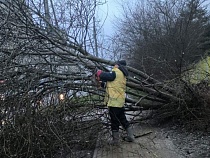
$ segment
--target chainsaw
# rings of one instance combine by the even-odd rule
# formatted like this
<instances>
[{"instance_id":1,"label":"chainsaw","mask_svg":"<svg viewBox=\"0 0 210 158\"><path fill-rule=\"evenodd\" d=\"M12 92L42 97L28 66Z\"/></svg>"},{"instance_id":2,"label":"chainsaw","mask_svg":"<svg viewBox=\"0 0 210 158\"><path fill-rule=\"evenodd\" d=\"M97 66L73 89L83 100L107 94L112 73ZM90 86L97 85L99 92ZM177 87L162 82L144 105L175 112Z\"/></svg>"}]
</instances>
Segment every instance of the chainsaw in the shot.
<instances>
[{"instance_id":1,"label":"chainsaw","mask_svg":"<svg viewBox=\"0 0 210 158\"><path fill-rule=\"evenodd\" d=\"M97 80L96 78L96 74L99 69L97 68L95 68L91 76L90 75L91 79L91 80L96 87L99 88L101 87L101 81Z\"/></svg>"}]
</instances>

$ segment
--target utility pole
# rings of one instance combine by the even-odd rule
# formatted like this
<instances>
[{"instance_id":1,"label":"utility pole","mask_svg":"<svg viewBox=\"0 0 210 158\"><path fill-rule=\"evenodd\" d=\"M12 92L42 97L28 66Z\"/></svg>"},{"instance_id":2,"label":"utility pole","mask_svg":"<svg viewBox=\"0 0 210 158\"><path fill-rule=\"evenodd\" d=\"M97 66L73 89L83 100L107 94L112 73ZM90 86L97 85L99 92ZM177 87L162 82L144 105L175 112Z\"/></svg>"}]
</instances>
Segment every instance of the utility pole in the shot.
<instances>
[{"instance_id":1,"label":"utility pole","mask_svg":"<svg viewBox=\"0 0 210 158\"><path fill-rule=\"evenodd\" d=\"M54 7L53 2L54 1L50 0L51 6L53 13L54 18L55 20L55 24L58 29L58 26L59 28L58 23L55 11Z\"/></svg>"},{"instance_id":2,"label":"utility pole","mask_svg":"<svg viewBox=\"0 0 210 158\"><path fill-rule=\"evenodd\" d=\"M95 47L96 57L98 57L98 50L97 37L96 29L95 22L95 15L93 18L93 34Z\"/></svg>"},{"instance_id":3,"label":"utility pole","mask_svg":"<svg viewBox=\"0 0 210 158\"><path fill-rule=\"evenodd\" d=\"M44 9L45 13L46 27L48 33L50 30L50 18L49 7L48 0L44 0Z\"/></svg>"}]
</instances>

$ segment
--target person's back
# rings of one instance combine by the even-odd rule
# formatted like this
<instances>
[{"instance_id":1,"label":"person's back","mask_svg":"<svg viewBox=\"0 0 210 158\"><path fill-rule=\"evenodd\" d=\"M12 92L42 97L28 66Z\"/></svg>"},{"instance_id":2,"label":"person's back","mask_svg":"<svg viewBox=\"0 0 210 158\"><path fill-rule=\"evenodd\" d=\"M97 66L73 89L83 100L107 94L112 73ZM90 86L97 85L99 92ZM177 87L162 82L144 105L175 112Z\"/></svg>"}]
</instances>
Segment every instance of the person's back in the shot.
<instances>
[{"instance_id":1,"label":"person's back","mask_svg":"<svg viewBox=\"0 0 210 158\"><path fill-rule=\"evenodd\" d=\"M107 100L107 106L110 107L123 107L123 106L125 102L125 98L126 82L126 78L121 70L120 70L116 67L114 67L112 71L114 71L116 75L115 79L112 81L107 81L106 90L107 95L105 101Z\"/></svg>"}]
</instances>

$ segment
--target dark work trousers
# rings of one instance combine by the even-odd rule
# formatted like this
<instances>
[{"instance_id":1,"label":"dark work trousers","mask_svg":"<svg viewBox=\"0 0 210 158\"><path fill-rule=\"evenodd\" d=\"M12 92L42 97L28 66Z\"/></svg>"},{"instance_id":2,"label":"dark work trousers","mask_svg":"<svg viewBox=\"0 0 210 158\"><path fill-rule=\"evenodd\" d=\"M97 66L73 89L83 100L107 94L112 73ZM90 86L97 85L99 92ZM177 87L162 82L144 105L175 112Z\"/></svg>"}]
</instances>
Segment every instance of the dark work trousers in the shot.
<instances>
[{"instance_id":1,"label":"dark work trousers","mask_svg":"<svg viewBox=\"0 0 210 158\"><path fill-rule=\"evenodd\" d=\"M125 129L127 129L129 127L129 123L126 118L125 113L124 107L121 108L117 107L109 107L109 113L111 120L111 130L114 131L119 131L119 126L121 126Z\"/></svg>"}]
</instances>

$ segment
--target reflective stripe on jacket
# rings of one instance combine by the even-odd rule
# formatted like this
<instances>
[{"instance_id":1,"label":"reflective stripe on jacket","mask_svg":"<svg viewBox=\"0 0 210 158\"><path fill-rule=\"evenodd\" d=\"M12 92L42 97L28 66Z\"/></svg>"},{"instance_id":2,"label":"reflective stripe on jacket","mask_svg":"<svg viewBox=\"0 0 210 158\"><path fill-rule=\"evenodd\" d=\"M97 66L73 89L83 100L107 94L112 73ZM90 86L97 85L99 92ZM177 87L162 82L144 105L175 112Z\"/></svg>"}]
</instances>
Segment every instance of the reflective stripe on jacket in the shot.
<instances>
[{"instance_id":1,"label":"reflective stripe on jacket","mask_svg":"<svg viewBox=\"0 0 210 158\"><path fill-rule=\"evenodd\" d=\"M107 81L106 89L105 100L104 99L106 105L110 107L123 107L125 102L125 98L126 82L126 78L123 73L122 71L117 68L113 68L112 72L113 71L115 71L116 75L116 77L114 81Z\"/></svg>"}]
</instances>

